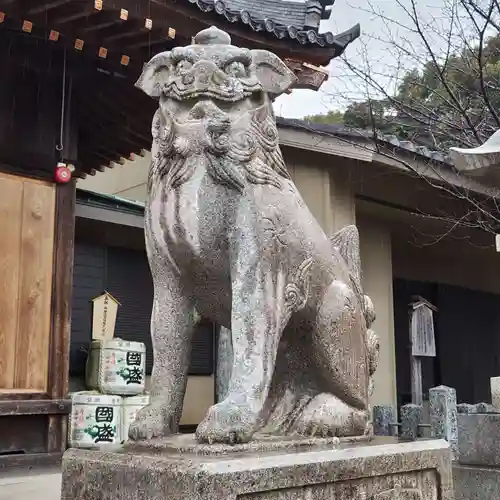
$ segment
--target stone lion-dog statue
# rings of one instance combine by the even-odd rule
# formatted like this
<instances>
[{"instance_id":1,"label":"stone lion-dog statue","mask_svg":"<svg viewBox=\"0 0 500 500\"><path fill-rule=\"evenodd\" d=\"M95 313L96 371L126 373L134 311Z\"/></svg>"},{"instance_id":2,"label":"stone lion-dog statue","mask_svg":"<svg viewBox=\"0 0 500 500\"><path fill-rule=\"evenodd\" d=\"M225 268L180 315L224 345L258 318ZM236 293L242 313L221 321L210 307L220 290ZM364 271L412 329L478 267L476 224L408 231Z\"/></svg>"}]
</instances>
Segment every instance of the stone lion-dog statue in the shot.
<instances>
[{"instance_id":1,"label":"stone lion-dog statue","mask_svg":"<svg viewBox=\"0 0 500 500\"><path fill-rule=\"evenodd\" d=\"M358 232L355 226L348 226L329 239L306 206L289 175L280 150L272 100L289 89L297 78L277 56L265 50L250 50L233 46L228 34L214 27L199 32L192 45L157 54L145 66L136 86L160 102L152 124L153 145L145 215L145 242L155 288L151 327L154 355L150 404L141 410L129 430L130 439L143 441L177 432L183 405L193 331L200 316L219 324L230 336L232 363L225 398L210 408L195 432L198 442L235 444L249 442L257 431L278 435L319 436L353 436L366 434L370 424L368 400L370 381L377 364L378 341L369 328L374 319L373 305L361 291Z\"/></svg>"}]
</instances>

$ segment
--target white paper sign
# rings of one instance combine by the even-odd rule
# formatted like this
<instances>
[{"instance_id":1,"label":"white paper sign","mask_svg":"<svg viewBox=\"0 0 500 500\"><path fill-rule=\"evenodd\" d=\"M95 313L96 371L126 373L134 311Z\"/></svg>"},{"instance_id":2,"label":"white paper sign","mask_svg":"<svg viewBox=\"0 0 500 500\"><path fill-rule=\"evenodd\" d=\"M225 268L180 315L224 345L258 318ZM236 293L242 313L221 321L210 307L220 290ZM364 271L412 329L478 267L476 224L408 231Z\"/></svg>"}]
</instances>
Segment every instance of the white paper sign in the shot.
<instances>
[{"instance_id":1,"label":"white paper sign","mask_svg":"<svg viewBox=\"0 0 500 500\"><path fill-rule=\"evenodd\" d=\"M114 337L114 333L117 313L119 303L112 295L106 292L100 296L93 299L93 312L92 335L92 340L102 340L100 341L110 340Z\"/></svg>"}]
</instances>

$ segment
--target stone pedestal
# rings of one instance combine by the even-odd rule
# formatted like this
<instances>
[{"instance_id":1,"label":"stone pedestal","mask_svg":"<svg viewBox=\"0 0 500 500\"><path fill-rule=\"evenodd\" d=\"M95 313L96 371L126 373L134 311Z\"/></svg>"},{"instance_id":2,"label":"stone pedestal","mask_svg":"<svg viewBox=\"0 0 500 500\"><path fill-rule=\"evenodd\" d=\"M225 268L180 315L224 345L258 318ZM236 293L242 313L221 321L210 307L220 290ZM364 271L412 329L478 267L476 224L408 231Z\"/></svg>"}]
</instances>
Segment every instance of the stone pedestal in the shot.
<instances>
[{"instance_id":1,"label":"stone pedestal","mask_svg":"<svg viewBox=\"0 0 500 500\"><path fill-rule=\"evenodd\" d=\"M471 466L455 464L453 467L453 473L455 492L455 500L495 500L500 498L500 470L492 467L482 466Z\"/></svg>"},{"instance_id":2,"label":"stone pedestal","mask_svg":"<svg viewBox=\"0 0 500 500\"><path fill-rule=\"evenodd\" d=\"M372 442L362 441L354 442L323 439L317 442L289 439L274 440L270 439L231 448L223 445L212 446L196 444L191 436L176 436L111 452L76 450L67 450L63 461L62 500L303 500L352 499L379 500L400 499L425 500L453 500L450 450L445 440L421 440L409 443L400 443L389 437L375 438Z\"/></svg>"},{"instance_id":3,"label":"stone pedestal","mask_svg":"<svg viewBox=\"0 0 500 500\"><path fill-rule=\"evenodd\" d=\"M459 454L458 459L459 463L453 466L456 500L489 500L500 498L500 414L488 413L464 413L458 415L458 448Z\"/></svg>"}]
</instances>

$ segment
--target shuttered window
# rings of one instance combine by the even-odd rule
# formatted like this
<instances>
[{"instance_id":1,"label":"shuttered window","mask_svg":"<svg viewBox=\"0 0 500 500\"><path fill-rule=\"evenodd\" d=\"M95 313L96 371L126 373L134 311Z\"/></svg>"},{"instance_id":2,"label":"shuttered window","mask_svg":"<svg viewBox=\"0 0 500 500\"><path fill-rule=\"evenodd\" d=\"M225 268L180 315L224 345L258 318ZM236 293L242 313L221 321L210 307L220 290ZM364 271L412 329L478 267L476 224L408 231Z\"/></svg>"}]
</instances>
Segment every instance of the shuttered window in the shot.
<instances>
[{"instance_id":1,"label":"shuttered window","mask_svg":"<svg viewBox=\"0 0 500 500\"><path fill-rule=\"evenodd\" d=\"M126 249L107 247L106 278L106 290L114 296L120 303L116 321L115 336L130 341L139 341L146 344L147 354L146 366L150 371L153 359L150 332L150 318L153 299L153 285L147 259L145 253Z\"/></svg>"},{"instance_id":2,"label":"shuttered window","mask_svg":"<svg viewBox=\"0 0 500 500\"><path fill-rule=\"evenodd\" d=\"M147 373L151 373L153 357L150 333L150 319L153 297L152 280L145 252L127 249L75 243L75 268L73 290L73 310L70 371L72 375L81 375L84 371L86 349L91 339L92 299L107 290L120 302L116 321L115 336L127 340L144 342L147 349ZM209 322L204 322L196 330L192 343L191 361L189 371L190 375L210 375L214 372L213 325Z\"/></svg>"},{"instance_id":3,"label":"shuttered window","mask_svg":"<svg viewBox=\"0 0 500 500\"><path fill-rule=\"evenodd\" d=\"M70 353L70 375L79 376L84 374L87 352L91 338L92 324L92 299L100 295L105 288L105 247L97 245L88 244L76 241L75 243L72 300L71 336Z\"/></svg>"}]
</instances>

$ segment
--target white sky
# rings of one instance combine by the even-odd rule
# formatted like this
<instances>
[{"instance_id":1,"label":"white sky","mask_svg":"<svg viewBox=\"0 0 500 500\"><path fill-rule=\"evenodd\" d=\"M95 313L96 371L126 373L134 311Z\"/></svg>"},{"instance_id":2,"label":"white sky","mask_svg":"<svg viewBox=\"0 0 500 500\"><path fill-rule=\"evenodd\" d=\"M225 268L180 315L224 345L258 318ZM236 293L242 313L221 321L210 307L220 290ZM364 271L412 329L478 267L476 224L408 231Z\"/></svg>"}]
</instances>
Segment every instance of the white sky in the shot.
<instances>
[{"instance_id":1,"label":"white sky","mask_svg":"<svg viewBox=\"0 0 500 500\"><path fill-rule=\"evenodd\" d=\"M383 40L391 37L399 41L416 52L425 53L420 40L417 35L384 20L372 13L375 9L392 20L410 25L404 9L410 2L405 0L383 0L337 0L333 6L331 19L322 23L321 31L331 31L335 34L344 31L357 23L361 24L361 37L347 47L345 55L354 65L362 65L368 60L371 67L377 69L381 79L387 78L388 86L395 69L397 57L391 55L391 50ZM324 113L331 109L341 109L354 99L362 100L366 92L361 81L353 79L341 59L335 59L329 64L330 78L319 92L307 90L295 90L291 94L282 96L275 102L275 110L278 115L293 118L300 118L306 115ZM445 10L449 0L418 0L419 19L437 32L449 24L449 18L446 14ZM415 66L415 61L406 61L406 68ZM436 37L435 45L443 41Z\"/></svg>"}]
</instances>

